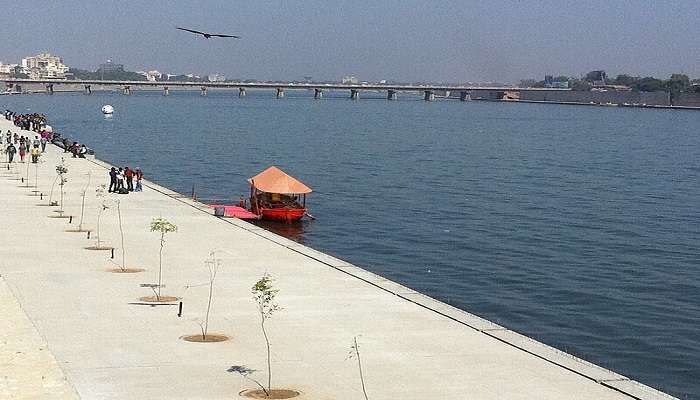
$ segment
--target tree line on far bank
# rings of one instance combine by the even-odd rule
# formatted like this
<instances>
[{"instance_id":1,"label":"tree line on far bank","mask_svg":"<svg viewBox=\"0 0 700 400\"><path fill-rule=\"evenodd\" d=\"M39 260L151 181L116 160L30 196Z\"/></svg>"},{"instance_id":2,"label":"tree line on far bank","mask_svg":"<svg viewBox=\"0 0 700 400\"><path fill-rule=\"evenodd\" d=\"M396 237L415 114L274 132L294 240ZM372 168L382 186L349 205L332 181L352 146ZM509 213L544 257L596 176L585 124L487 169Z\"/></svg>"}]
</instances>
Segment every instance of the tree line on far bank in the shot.
<instances>
[{"instance_id":1,"label":"tree line on far bank","mask_svg":"<svg viewBox=\"0 0 700 400\"><path fill-rule=\"evenodd\" d=\"M672 95L680 93L700 93L700 79L691 80L687 75L675 73L665 80L652 77L645 77L633 76L626 74L620 74L613 78L608 78L603 71L591 71L582 78L576 78L565 76L559 76L551 78L553 82L568 82L569 86L572 90L585 91L591 90L596 85L602 83L605 85L620 85L628 87L635 91L647 92L664 91L671 93ZM546 87L546 81L537 81L533 79L520 80L519 87Z\"/></svg>"}]
</instances>

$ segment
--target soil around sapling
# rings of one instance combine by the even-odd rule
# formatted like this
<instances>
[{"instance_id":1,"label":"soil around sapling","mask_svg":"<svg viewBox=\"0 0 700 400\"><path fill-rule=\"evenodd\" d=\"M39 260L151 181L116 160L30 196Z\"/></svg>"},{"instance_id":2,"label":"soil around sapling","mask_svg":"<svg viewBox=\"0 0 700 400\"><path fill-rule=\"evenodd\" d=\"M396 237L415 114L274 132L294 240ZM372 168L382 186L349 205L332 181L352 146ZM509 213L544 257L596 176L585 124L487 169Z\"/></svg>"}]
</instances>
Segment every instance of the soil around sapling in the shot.
<instances>
[{"instance_id":1,"label":"soil around sapling","mask_svg":"<svg viewBox=\"0 0 700 400\"><path fill-rule=\"evenodd\" d=\"M296 397L302 393L294 390L284 389L272 389L268 391L269 395L266 394L264 390L258 389L249 389L243 391L239 393L240 396L249 398L254 399L288 399Z\"/></svg>"},{"instance_id":2,"label":"soil around sapling","mask_svg":"<svg viewBox=\"0 0 700 400\"><path fill-rule=\"evenodd\" d=\"M120 274L134 273L138 273L146 270L142 268L130 268L128 267L123 269L118 267L114 268L110 268L106 270L108 272Z\"/></svg>"},{"instance_id":3,"label":"soil around sapling","mask_svg":"<svg viewBox=\"0 0 700 400\"><path fill-rule=\"evenodd\" d=\"M213 343L227 341L231 339L227 336L222 334L208 334L204 337L200 334L194 334L192 335L188 335L180 337L185 341L197 343Z\"/></svg>"}]
</instances>

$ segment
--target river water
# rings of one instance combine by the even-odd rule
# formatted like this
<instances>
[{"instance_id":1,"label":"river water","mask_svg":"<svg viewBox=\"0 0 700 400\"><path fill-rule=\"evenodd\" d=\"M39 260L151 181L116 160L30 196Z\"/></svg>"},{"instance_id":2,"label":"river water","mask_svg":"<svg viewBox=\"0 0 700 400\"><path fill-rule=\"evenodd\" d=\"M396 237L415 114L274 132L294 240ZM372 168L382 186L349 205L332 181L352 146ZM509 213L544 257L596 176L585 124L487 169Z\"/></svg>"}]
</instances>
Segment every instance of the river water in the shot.
<instances>
[{"instance_id":1,"label":"river water","mask_svg":"<svg viewBox=\"0 0 700 400\"><path fill-rule=\"evenodd\" d=\"M275 164L315 189L308 202L316 219L294 227L270 226L292 238L524 334L682 398L700 398L700 184L700 112L481 102L438 101L429 103L405 94L396 102L385 101L382 94L362 94L360 101L347 100L347 93L329 93L321 100L312 100L312 94L288 92L286 99L275 100L272 92L251 92L240 100L235 93L211 91L206 98L195 93L173 92L167 97L151 91L125 96L114 93L2 96L0 105L19 112L45 112L55 129L95 148L97 157L116 164L142 167L148 178L186 194L194 187L200 198L235 199L249 191L245 179ZM99 113L103 104L112 104L117 112L108 120Z\"/></svg>"}]
</instances>

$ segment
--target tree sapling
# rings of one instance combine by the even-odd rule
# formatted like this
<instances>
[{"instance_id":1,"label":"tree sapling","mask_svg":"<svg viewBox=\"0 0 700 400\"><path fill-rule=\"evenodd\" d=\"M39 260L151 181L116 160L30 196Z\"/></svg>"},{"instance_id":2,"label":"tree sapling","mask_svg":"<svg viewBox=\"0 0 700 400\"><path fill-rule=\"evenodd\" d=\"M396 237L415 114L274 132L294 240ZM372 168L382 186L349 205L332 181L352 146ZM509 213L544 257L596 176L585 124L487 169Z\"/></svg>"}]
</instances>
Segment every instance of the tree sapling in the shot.
<instances>
[{"instance_id":1,"label":"tree sapling","mask_svg":"<svg viewBox=\"0 0 700 400\"><path fill-rule=\"evenodd\" d=\"M157 286L157 290L158 291L154 290L156 296L156 300L160 301L162 282L162 256L165 240L165 236L167 233L176 232L178 227L166 219L159 217L152 220L150 227L151 232L159 232L160 234L159 266L158 282Z\"/></svg>"},{"instance_id":2,"label":"tree sapling","mask_svg":"<svg viewBox=\"0 0 700 400\"><path fill-rule=\"evenodd\" d=\"M268 376L266 394L270 392L271 388L271 363L270 342L265 327L265 323L276 311L280 310L279 305L275 302L275 298L279 290L272 287L272 278L266 272L261 279L253 285L252 289L253 299L256 302L261 319L260 321L261 327L266 343Z\"/></svg>"},{"instance_id":3,"label":"tree sapling","mask_svg":"<svg viewBox=\"0 0 700 400\"><path fill-rule=\"evenodd\" d=\"M347 359L351 359L356 358L358 363L359 374L362 388L365 400L368 400L363 373L361 360L360 353L360 347L358 341L358 336L353 337L353 342Z\"/></svg>"}]
</instances>

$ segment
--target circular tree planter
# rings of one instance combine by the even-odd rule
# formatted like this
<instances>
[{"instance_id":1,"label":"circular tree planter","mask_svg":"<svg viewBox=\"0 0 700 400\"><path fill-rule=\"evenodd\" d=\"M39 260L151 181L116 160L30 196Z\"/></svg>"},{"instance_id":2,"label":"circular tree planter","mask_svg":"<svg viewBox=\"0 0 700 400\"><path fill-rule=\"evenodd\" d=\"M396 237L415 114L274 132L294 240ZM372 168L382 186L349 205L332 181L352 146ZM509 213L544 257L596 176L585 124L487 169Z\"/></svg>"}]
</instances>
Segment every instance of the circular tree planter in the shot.
<instances>
[{"instance_id":1,"label":"circular tree planter","mask_svg":"<svg viewBox=\"0 0 700 400\"><path fill-rule=\"evenodd\" d=\"M109 251L114 249L113 247L109 246L102 245L98 246L94 245L96 246L89 246L84 248L84 249L89 250L106 251Z\"/></svg>"},{"instance_id":2,"label":"circular tree planter","mask_svg":"<svg viewBox=\"0 0 700 400\"><path fill-rule=\"evenodd\" d=\"M109 272L120 274L137 273L145 271L145 269L141 268L126 268L122 269L122 268L117 267L115 268L110 268L106 270Z\"/></svg>"},{"instance_id":3,"label":"circular tree planter","mask_svg":"<svg viewBox=\"0 0 700 400\"><path fill-rule=\"evenodd\" d=\"M158 303L162 303L173 302L179 300L179 298L174 296L164 296L166 295L157 296L153 295L155 296L148 296L140 297L139 300L145 302Z\"/></svg>"},{"instance_id":4,"label":"circular tree planter","mask_svg":"<svg viewBox=\"0 0 700 400\"><path fill-rule=\"evenodd\" d=\"M255 399L288 399L296 397L302 393L294 390L284 389L272 389L268 391L269 395L264 391L260 389L250 389L239 392L239 395L245 397Z\"/></svg>"},{"instance_id":5,"label":"circular tree planter","mask_svg":"<svg viewBox=\"0 0 700 400\"><path fill-rule=\"evenodd\" d=\"M221 334L208 334L204 337L200 334L194 334L192 335L183 336L180 338L187 342L202 343L213 343L227 341L230 339L228 336Z\"/></svg>"}]
</instances>

